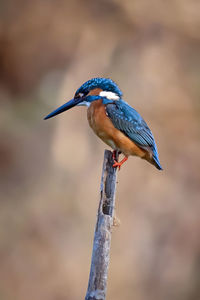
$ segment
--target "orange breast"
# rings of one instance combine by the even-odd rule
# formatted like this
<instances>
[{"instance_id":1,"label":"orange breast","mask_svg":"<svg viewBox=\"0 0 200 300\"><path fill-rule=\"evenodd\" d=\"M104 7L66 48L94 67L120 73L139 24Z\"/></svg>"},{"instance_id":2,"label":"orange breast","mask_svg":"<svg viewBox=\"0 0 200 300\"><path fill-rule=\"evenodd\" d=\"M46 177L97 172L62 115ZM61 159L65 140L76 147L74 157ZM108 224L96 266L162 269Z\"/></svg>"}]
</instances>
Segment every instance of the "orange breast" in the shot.
<instances>
[{"instance_id":1,"label":"orange breast","mask_svg":"<svg viewBox=\"0 0 200 300\"><path fill-rule=\"evenodd\" d=\"M98 136L108 145L113 149L115 150L117 149L121 151L125 156L134 155L140 156L141 158L145 158L146 154L147 156L147 151L144 150L140 148L132 141L119 130L115 128L113 124L109 118L106 114L105 107L106 106L102 104L102 100L99 100L92 102L89 108L88 109L87 113L89 124L90 126L97 135Z\"/></svg>"}]
</instances>

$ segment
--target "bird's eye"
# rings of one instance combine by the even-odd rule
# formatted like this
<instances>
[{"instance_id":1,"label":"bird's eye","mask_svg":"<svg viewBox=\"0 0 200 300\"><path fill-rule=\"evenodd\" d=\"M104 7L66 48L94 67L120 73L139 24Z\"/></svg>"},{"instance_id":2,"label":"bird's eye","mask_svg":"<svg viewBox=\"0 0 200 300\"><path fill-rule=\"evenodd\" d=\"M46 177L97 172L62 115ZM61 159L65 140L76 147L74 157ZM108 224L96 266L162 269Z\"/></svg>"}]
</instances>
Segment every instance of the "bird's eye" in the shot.
<instances>
[{"instance_id":1,"label":"bird's eye","mask_svg":"<svg viewBox=\"0 0 200 300\"><path fill-rule=\"evenodd\" d=\"M75 94L75 97L73 98L77 99L81 98L85 96L85 93L79 93Z\"/></svg>"}]
</instances>

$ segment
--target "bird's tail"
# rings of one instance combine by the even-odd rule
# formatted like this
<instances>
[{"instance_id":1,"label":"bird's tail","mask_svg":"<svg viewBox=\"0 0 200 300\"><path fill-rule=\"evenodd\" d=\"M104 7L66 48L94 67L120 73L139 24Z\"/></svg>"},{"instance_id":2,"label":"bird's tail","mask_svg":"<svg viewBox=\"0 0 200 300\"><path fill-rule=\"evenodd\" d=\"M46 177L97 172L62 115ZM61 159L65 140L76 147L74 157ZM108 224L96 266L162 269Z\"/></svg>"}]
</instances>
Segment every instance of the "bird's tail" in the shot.
<instances>
[{"instance_id":1,"label":"bird's tail","mask_svg":"<svg viewBox=\"0 0 200 300\"><path fill-rule=\"evenodd\" d=\"M163 169L160 163L159 159L157 155L153 155L152 160L153 165L159 170L163 170Z\"/></svg>"}]
</instances>

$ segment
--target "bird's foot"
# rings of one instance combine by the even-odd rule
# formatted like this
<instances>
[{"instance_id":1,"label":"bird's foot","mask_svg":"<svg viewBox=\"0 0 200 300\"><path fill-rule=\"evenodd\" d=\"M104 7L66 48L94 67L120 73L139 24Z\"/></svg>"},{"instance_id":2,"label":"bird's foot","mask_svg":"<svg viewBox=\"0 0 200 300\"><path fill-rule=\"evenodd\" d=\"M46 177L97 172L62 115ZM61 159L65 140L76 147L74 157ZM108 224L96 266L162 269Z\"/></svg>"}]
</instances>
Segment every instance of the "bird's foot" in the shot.
<instances>
[{"instance_id":1,"label":"bird's foot","mask_svg":"<svg viewBox=\"0 0 200 300\"><path fill-rule=\"evenodd\" d=\"M116 159L117 151L118 150L113 150L112 155L113 160L116 161L117 157Z\"/></svg>"},{"instance_id":2,"label":"bird's foot","mask_svg":"<svg viewBox=\"0 0 200 300\"><path fill-rule=\"evenodd\" d=\"M116 150L113 150L112 155L113 160L115 161L116 159Z\"/></svg>"},{"instance_id":3,"label":"bird's foot","mask_svg":"<svg viewBox=\"0 0 200 300\"><path fill-rule=\"evenodd\" d=\"M113 160L116 161L117 161L117 160L116 156L118 152L118 155L121 154L121 151L117 150L113 150L112 155Z\"/></svg>"},{"instance_id":4,"label":"bird's foot","mask_svg":"<svg viewBox=\"0 0 200 300\"><path fill-rule=\"evenodd\" d=\"M124 162L128 160L128 157L125 157L121 160L123 161L117 162L114 158L114 162L113 166L114 168L117 167L119 168L119 171L121 167Z\"/></svg>"}]
</instances>

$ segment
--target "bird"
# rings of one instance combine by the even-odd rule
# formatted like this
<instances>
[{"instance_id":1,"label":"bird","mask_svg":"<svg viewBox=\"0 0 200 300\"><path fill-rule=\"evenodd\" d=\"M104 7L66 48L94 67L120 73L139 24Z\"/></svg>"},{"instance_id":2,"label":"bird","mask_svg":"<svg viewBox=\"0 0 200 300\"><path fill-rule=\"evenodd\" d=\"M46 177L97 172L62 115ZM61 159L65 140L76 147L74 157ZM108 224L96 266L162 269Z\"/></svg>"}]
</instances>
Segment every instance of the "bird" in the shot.
<instances>
[{"instance_id":1,"label":"bird","mask_svg":"<svg viewBox=\"0 0 200 300\"><path fill-rule=\"evenodd\" d=\"M118 167L120 169L123 163L127 160L129 156L137 156L147 161L153 165L159 170L163 170L163 169L160 163L156 144L152 133L147 124L138 112L123 100L123 96L122 92L116 83L112 79L97 77L98 78L93 78L87 81L78 88L72 100L59 107L45 117L44 121L55 116L76 106L87 106L87 118L90 126L96 135L104 142L113 149L113 166L114 168ZM117 160L116 153L123 154L124 158L120 161Z\"/></svg>"}]
</instances>

